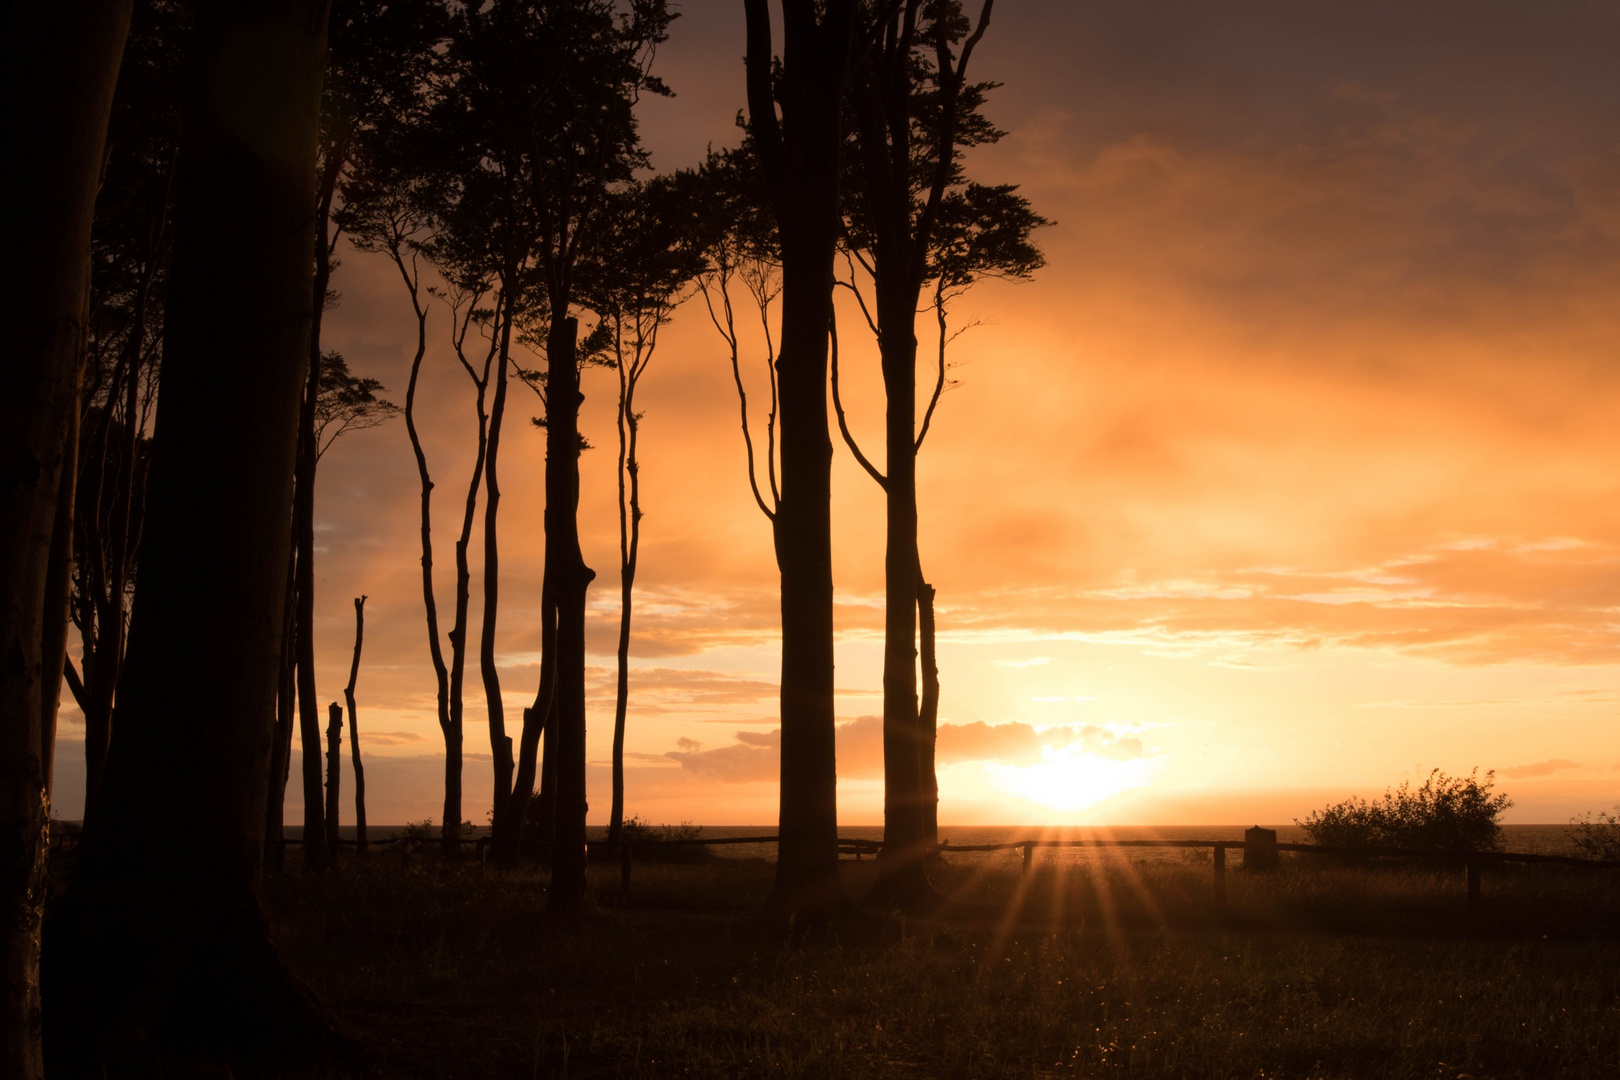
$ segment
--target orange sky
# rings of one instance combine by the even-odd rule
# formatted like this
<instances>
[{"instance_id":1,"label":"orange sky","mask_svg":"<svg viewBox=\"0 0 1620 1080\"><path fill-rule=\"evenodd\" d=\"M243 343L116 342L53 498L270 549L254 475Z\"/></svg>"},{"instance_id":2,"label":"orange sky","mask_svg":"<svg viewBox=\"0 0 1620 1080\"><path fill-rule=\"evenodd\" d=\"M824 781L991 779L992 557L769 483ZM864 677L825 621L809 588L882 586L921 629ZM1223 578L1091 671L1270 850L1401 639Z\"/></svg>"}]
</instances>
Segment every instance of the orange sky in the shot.
<instances>
[{"instance_id":1,"label":"orange sky","mask_svg":"<svg viewBox=\"0 0 1620 1080\"><path fill-rule=\"evenodd\" d=\"M923 566L940 591L942 822L1284 823L1326 800L1443 770L1496 769L1517 821L1554 821L1620 801L1620 121L1620 7L1598 4L1004 3L975 60L978 76L1002 80L989 112L1011 134L970 159L976 179L1017 183L1054 226L1040 234L1050 264L1031 285L986 284L958 304L956 319L982 323L952 346L962 386L948 395L919 464ZM678 314L643 385L644 526L629 736L629 810L653 819L746 824L775 820L776 579L767 526L749 496L726 355L698 301ZM439 749L418 584L415 471L402 423L346 437L323 461L318 490L318 641L322 700L341 697L355 594L370 594L359 702L373 822L437 816ZM850 824L880 821L881 507L878 492L839 444L834 465L841 815ZM689 3L658 63L679 97L643 108L645 134L661 169L695 163L707 143L732 144L743 87L739 6ZM516 386L502 459L502 611L499 644L511 731L534 691L542 540L542 435L526 423L534 401ZM611 372L587 374L581 520L592 587L591 822L605 821L617 591ZM343 302L327 319L329 343L402 402L414 329L391 269L350 250L334 281ZM442 605L473 432L470 387L447 350L445 314L435 311L421 419L435 473ZM882 410L874 357L844 317L851 422L877 451ZM483 824L489 783L481 694L467 699L466 817ZM64 768L77 769L71 710L64 712ZM59 769L59 804L73 817L75 779Z\"/></svg>"}]
</instances>

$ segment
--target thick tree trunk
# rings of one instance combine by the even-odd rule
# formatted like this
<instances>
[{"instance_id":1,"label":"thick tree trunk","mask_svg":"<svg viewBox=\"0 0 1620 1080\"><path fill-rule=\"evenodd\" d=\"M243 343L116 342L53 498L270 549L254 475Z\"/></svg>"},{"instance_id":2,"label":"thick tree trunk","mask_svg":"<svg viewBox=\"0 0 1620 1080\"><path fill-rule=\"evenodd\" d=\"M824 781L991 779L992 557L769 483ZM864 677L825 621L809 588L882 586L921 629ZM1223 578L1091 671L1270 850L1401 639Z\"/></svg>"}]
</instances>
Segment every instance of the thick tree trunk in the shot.
<instances>
[{"instance_id":1,"label":"thick tree trunk","mask_svg":"<svg viewBox=\"0 0 1620 1080\"><path fill-rule=\"evenodd\" d=\"M341 734L343 722L343 709L336 701L329 704L326 737L325 826L329 865L335 866L340 837L339 822L341 775L342 758L341 753Z\"/></svg>"},{"instance_id":2,"label":"thick tree trunk","mask_svg":"<svg viewBox=\"0 0 1620 1080\"><path fill-rule=\"evenodd\" d=\"M73 551L75 496L79 441L79 410L76 405L79 394L76 386L74 394L75 406L70 412L68 430L64 438L64 455L47 566L42 621L41 672L62 672L66 668ZM44 679L41 687L40 738L41 772L44 779L46 806L50 805L54 768L54 746L62 678Z\"/></svg>"},{"instance_id":3,"label":"thick tree trunk","mask_svg":"<svg viewBox=\"0 0 1620 1080\"><path fill-rule=\"evenodd\" d=\"M776 366L781 398L781 499L773 523L781 586L782 629L780 839L775 884L760 919L763 924L799 923L800 928L832 918L850 902L838 876L833 677L833 590L830 547L830 443L827 404L828 347L838 202L843 95L854 44L857 5L849 0L828 0L819 16L810 0L784 0L783 52L780 83L773 89L771 32L767 0L746 0L748 95L751 131L770 186L780 236L783 271L781 348Z\"/></svg>"},{"instance_id":4,"label":"thick tree trunk","mask_svg":"<svg viewBox=\"0 0 1620 1080\"><path fill-rule=\"evenodd\" d=\"M563 316L554 319L548 343L546 501L545 515L547 572L554 583L557 610L556 685L553 712L557 730L556 819L551 882L546 911L553 916L576 913L585 895L586 826L585 601L594 573L584 564L578 532L580 386L576 318Z\"/></svg>"},{"instance_id":5,"label":"thick tree trunk","mask_svg":"<svg viewBox=\"0 0 1620 1080\"><path fill-rule=\"evenodd\" d=\"M921 902L929 892L923 859L925 823L917 689L916 643L918 583L915 444L916 340L913 330L915 291L892 287L879 297L882 366L886 395L886 503L885 624L883 734L885 775L885 828L878 891L906 904Z\"/></svg>"},{"instance_id":6,"label":"thick tree trunk","mask_svg":"<svg viewBox=\"0 0 1620 1080\"><path fill-rule=\"evenodd\" d=\"M32 1079L43 1075L39 966L49 809L45 716L62 680L63 660L46 667L44 631L48 568L62 500L72 508L74 474L66 466L84 348L91 224L111 102L132 7L128 0L77 0L15 8L8 17L9 35L19 50L7 99L12 103L10 189L17 206L28 208L15 220L10 258L19 269L6 292L6 362L0 366L0 545L0 834L5 840L0 866L0 1075Z\"/></svg>"},{"instance_id":7,"label":"thick tree trunk","mask_svg":"<svg viewBox=\"0 0 1620 1080\"><path fill-rule=\"evenodd\" d=\"M192 1072L215 1060L255 1073L261 1063L290 1066L314 1059L330 1032L311 997L284 972L270 939L257 895L289 535L299 398L309 335L314 149L327 11L325 2L261 3L205 3L198 12L176 209L177 227L139 588L98 817L88 826L74 878L54 917L44 960L48 1052L59 1075L131 1075L182 1060Z\"/></svg>"},{"instance_id":8,"label":"thick tree trunk","mask_svg":"<svg viewBox=\"0 0 1620 1080\"><path fill-rule=\"evenodd\" d=\"M556 731L551 719L554 707L556 676L556 610L549 574L544 574L542 583L541 598L542 618L540 678L534 705L524 710L516 774L512 786L510 815L515 824L508 834L506 847L497 846L496 857L503 862L510 862L520 853L530 821L530 805L534 790L542 736ZM540 798L540 828L528 839L540 844L549 844L553 838L555 793L554 782L548 787L541 781L551 796L550 802ZM555 765L555 752L553 748L551 764Z\"/></svg>"},{"instance_id":9,"label":"thick tree trunk","mask_svg":"<svg viewBox=\"0 0 1620 1080\"><path fill-rule=\"evenodd\" d=\"M365 802L365 781L358 732L356 694L358 674L362 651L364 618L363 611L366 598L363 594L354 601L356 620L355 640L348 683L344 689L349 721L351 757L355 778L356 838L357 853L361 856L369 854Z\"/></svg>"}]
</instances>

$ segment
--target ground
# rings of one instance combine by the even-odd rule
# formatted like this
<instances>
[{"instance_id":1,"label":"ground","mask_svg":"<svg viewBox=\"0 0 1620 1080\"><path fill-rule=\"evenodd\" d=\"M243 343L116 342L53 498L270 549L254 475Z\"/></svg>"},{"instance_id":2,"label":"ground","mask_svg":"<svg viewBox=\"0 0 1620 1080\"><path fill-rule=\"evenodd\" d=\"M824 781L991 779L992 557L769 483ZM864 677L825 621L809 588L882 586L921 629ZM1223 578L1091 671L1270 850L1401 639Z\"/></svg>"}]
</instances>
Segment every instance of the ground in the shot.
<instances>
[{"instance_id":1,"label":"ground","mask_svg":"<svg viewBox=\"0 0 1620 1080\"><path fill-rule=\"evenodd\" d=\"M1540 867L1489 872L1480 911L1468 911L1459 871L1444 867L1348 867L1291 862L1271 875L1230 870L1226 912L1212 908L1208 854L1152 858L1044 857L1024 883L1015 857L953 856L931 876L958 904L938 919L885 916L855 936L827 936L792 949L763 943L739 929L769 888L771 866L758 860L718 860L692 865L638 865L627 897L615 866L592 867L594 905L577 924L555 924L542 918L544 874L534 867L505 872L383 852L315 878L294 873L266 881L269 906L283 955L362 1049L340 1072L365 1077L1535 1077L1620 1076L1620 873ZM871 881L871 862L844 864L851 891L858 895Z\"/></svg>"}]
</instances>

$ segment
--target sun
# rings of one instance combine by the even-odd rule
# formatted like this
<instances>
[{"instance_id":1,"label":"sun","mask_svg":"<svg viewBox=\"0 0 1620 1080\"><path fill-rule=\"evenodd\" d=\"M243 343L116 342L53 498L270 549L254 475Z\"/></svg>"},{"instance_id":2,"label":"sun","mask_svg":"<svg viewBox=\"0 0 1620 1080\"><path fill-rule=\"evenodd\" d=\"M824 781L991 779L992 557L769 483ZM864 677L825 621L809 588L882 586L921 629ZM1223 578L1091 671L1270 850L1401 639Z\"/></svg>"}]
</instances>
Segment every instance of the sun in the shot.
<instances>
[{"instance_id":1,"label":"sun","mask_svg":"<svg viewBox=\"0 0 1620 1080\"><path fill-rule=\"evenodd\" d=\"M1077 744L1057 749L1043 746L1041 762L1025 766L987 764L986 771L992 784L1005 794L1065 813L1083 810L1129 790L1148 786L1159 763L1150 758L1120 760L1088 752Z\"/></svg>"}]
</instances>

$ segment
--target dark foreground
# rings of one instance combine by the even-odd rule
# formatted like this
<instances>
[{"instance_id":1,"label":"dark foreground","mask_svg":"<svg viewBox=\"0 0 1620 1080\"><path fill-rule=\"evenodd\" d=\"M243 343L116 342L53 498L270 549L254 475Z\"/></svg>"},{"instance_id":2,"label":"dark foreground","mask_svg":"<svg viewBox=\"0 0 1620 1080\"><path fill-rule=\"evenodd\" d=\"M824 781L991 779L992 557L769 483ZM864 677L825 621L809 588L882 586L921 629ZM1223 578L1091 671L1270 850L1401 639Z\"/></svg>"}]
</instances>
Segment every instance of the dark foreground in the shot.
<instances>
[{"instance_id":1,"label":"dark foreground","mask_svg":"<svg viewBox=\"0 0 1620 1080\"><path fill-rule=\"evenodd\" d=\"M829 938L794 950L761 946L736 931L769 887L771 866L749 860L637 867L629 900L620 898L617 868L592 868L596 906L578 926L554 926L541 919L543 876L531 868L508 873L381 854L317 878L289 875L266 884L283 958L315 989L360 1049L355 1065L316 1074L367 1077L1244 1077L1609 1077L1620 1075L1620 872L1504 871L1486 879L1482 910L1470 914L1451 869L1345 868L1294 863L1271 875L1229 873L1227 914L1210 910L1208 858L1053 859L1022 886L1016 860L956 856L932 876L959 904L937 920L891 919L859 946ZM873 865L846 864L851 892L864 892Z\"/></svg>"}]
</instances>

